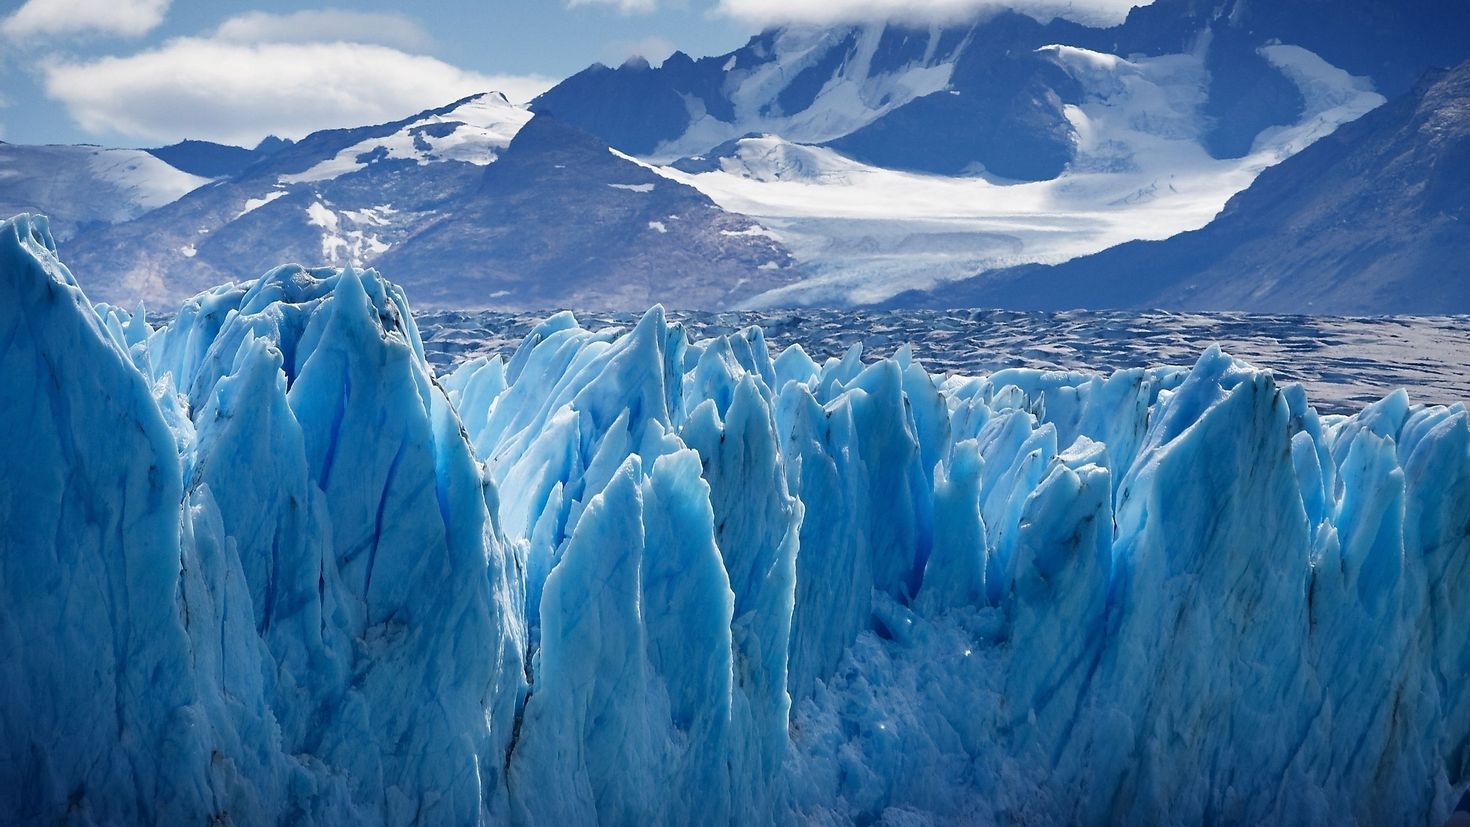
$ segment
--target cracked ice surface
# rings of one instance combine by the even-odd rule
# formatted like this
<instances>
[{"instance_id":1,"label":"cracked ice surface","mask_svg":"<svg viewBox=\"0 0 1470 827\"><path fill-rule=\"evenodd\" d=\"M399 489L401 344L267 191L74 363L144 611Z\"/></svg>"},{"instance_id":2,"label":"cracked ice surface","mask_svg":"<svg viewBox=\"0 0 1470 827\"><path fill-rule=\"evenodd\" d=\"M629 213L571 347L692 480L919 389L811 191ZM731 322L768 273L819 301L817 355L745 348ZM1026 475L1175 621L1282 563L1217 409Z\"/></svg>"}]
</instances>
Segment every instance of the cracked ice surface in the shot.
<instances>
[{"instance_id":1,"label":"cracked ice surface","mask_svg":"<svg viewBox=\"0 0 1470 827\"><path fill-rule=\"evenodd\" d=\"M286 268L199 295L157 330L140 315L89 303L57 256L43 218L21 217L0 225L0 423L12 438L0 479L0 804L18 823L582 824L609 823L1439 824L1465 785L1469 758L1470 416L1463 406L1424 407L1397 392L1351 416L1318 416L1301 389L1211 349L1190 369L930 375L907 351L866 363L858 350L819 365L797 347L772 356L759 328L694 342L656 307L626 332L586 330L568 313L542 321L508 360L478 358L436 377L401 292L371 272Z\"/></svg>"}]
</instances>

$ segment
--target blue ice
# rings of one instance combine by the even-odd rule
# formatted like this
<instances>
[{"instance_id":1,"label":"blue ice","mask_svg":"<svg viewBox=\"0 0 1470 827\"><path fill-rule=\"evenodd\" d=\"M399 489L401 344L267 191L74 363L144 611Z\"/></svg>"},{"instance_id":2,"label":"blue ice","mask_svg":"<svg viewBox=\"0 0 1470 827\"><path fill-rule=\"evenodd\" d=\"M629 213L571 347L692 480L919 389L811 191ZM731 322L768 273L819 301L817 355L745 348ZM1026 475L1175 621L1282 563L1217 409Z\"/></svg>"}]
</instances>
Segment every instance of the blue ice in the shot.
<instances>
[{"instance_id":1,"label":"blue ice","mask_svg":"<svg viewBox=\"0 0 1470 827\"><path fill-rule=\"evenodd\" d=\"M285 268L198 295L157 328L140 311L91 304L58 256L44 218L23 215L0 225L0 424L11 437L0 482L0 809L18 823L459 824L1439 824L1470 782L1470 415L1463 406L1423 407L1399 391L1353 416L1319 416L1300 389L1212 348L1192 366L1096 374L1009 370L985 376L931 375L909 351L869 361L859 348L820 364L794 346L775 354L758 329L694 342L656 307L628 330L585 330L569 312L545 319L508 359L475 359L442 376L430 369L405 296L373 271Z\"/></svg>"}]
</instances>

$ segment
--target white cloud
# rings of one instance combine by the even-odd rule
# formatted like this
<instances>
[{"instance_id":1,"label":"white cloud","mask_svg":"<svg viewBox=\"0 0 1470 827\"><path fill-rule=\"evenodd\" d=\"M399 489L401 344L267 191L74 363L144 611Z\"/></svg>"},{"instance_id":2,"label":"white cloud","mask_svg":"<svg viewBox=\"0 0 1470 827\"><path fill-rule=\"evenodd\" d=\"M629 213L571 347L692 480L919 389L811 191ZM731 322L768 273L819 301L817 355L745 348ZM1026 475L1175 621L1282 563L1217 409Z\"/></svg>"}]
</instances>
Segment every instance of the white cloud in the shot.
<instances>
[{"instance_id":1,"label":"white cloud","mask_svg":"<svg viewBox=\"0 0 1470 827\"><path fill-rule=\"evenodd\" d=\"M161 23L171 0L28 0L21 7L0 21L0 30L14 38L42 35L59 35L94 33L128 36L139 36L150 31Z\"/></svg>"},{"instance_id":2,"label":"white cloud","mask_svg":"<svg viewBox=\"0 0 1470 827\"><path fill-rule=\"evenodd\" d=\"M346 43L238 43L216 38L176 38L158 48L123 57L108 57L86 62L52 62L43 66L46 92L63 103L80 126L93 133L118 133L139 139L166 142L189 137L249 145L270 133L295 139L317 129L391 121L481 91L502 91L513 101L525 101L552 85L551 79L537 76L488 75L464 70L431 57L415 55L384 46Z\"/></svg>"},{"instance_id":3,"label":"white cloud","mask_svg":"<svg viewBox=\"0 0 1470 827\"><path fill-rule=\"evenodd\" d=\"M658 0L568 0L568 6L573 7L590 5L611 6L623 13L645 13L655 11L659 5Z\"/></svg>"},{"instance_id":4,"label":"white cloud","mask_svg":"<svg viewBox=\"0 0 1470 827\"><path fill-rule=\"evenodd\" d=\"M395 13L358 12L338 9L321 9L282 14L251 12L227 20L215 31L214 38L238 43L335 42L373 43L413 51L423 51L431 45L432 39L418 22L407 16Z\"/></svg>"},{"instance_id":5,"label":"white cloud","mask_svg":"<svg viewBox=\"0 0 1470 827\"><path fill-rule=\"evenodd\" d=\"M654 65L658 65L675 51L675 45L667 39L659 36L650 36L634 41L615 41L607 45L602 51L601 60L606 64L616 66L634 57L642 57Z\"/></svg>"},{"instance_id":6,"label":"white cloud","mask_svg":"<svg viewBox=\"0 0 1470 827\"><path fill-rule=\"evenodd\" d=\"M1149 4L1152 0L767 0L766 0L719 0L718 13L747 22L763 25L802 23L823 25L869 21L899 21L919 24L951 22L1006 8L1012 8L1042 19L1060 16L1086 23L1105 24L1120 22L1132 6Z\"/></svg>"}]
</instances>

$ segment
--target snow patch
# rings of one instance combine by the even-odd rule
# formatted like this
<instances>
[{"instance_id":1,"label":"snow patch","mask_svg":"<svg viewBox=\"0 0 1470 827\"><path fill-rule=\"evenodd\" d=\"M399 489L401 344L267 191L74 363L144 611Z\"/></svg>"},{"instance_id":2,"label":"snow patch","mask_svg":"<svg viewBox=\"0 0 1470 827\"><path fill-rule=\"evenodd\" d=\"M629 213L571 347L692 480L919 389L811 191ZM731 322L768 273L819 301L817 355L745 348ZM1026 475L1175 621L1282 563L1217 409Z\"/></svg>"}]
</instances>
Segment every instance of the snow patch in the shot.
<instances>
[{"instance_id":1,"label":"snow patch","mask_svg":"<svg viewBox=\"0 0 1470 827\"><path fill-rule=\"evenodd\" d=\"M375 226L379 227L390 226L393 221L393 216L398 212L389 203L365 208L361 210L342 210L342 216L356 224L363 226Z\"/></svg>"},{"instance_id":2,"label":"snow patch","mask_svg":"<svg viewBox=\"0 0 1470 827\"><path fill-rule=\"evenodd\" d=\"M752 224L741 230L722 230L720 235L732 237L765 237L777 242L782 240L780 235L758 224Z\"/></svg>"},{"instance_id":3,"label":"snow patch","mask_svg":"<svg viewBox=\"0 0 1470 827\"><path fill-rule=\"evenodd\" d=\"M331 158L320 162L302 172L280 176L279 183L288 184L329 180L364 169L371 158L379 158L412 161L421 165L442 161L456 161L483 166L492 163L533 115L527 107L509 104L500 94L480 95L445 114L432 115L410 122L391 134L366 139L343 149Z\"/></svg>"},{"instance_id":4,"label":"snow patch","mask_svg":"<svg viewBox=\"0 0 1470 827\"><path fill-rule=\"evenodd\" d=\"M191 191L210 182L210 179L183 172L142 150L122 149L102 149L87 147L81 149L90 153L90 164L93 174L123 191L140 206L146 209L154 209L171 203Z\"/></svg>"},{"instance_id":5,"label":"snow patch","mask_svg":"<svg viewBox=\"0 0 1470 827\"><path fill-rule=\"evenodd\" d=\"M1297 86L1305 101L1305 113L1301 122L1291 127L1274 127L1263 132L1253 144L1253 154L1269 154L1280 161L1334 131L1341 124L1354 120L1386 102L1386 98L1376 92L1370 79L1354 76L1330 64L1311 51L1295 45L1275 44L1263 47L1258 51Z\"/></svg>"},{"instance_id":6,"label":"snow patch","mask_svg":"<svg viewBox=\"0 0 1470 827\"><path fill-rule=\"evenodd\" d=\"M379 235L362 228L383 226L394 211L387 205L356 211L343 211L340 216L321 201L314 201L306 210L308 223L323 230L321 246L323 261L330 264L343 264L356 267L363 266L374 257L387 251L392 245L381 240ZM343 227L343 219L357 227Z\"/></svg>"},{"instance_id":7,"label":"snow patch","mask_svg":"<svg viewBox=\"0 0 1470 827\"><path fill-rule=\"evenodd\" d=\"M263 196L256 198L251 198L246 200L241 211L236 214L235 219L242 217L288 194L288 190L284 188L278 187L269 191Z\"/></svg>"}]
</instances>

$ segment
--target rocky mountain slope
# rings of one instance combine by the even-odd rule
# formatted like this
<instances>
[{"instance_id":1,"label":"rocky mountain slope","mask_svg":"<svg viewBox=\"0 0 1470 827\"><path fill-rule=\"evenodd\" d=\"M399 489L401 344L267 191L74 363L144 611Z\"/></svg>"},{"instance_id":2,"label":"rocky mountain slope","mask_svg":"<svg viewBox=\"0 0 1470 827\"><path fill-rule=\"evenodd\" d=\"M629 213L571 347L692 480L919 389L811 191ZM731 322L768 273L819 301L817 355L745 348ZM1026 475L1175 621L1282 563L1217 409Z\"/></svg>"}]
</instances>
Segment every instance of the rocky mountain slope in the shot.
<instances>
[{"instance_id":1,"label":"rocky mountain slope","mask_svg":"<svg viewBox=\"0 0 1470 827\"><path fill-rule=\"evenodd\" d=\"M791 279L789 256L750 219L727 215L689 187L659 178L591 138L548 127L522 141L513 166L518 172L497 178L485 176L533 114L495 94L475 96L389 124L317 133L258 157L238 173L198 189L163 208L62 243L79 266L115 275L95 291L108 301L170 303L214 283L252 278L282 259L316 265L380 265L404 284L423 285L423 305L457 307L598 306L615 296L646 305L648 292L583 283L595 271L615 281L634 278L630 271L598 266L605 261L636 263L643 285L658 284L657 297L671 303L730 300ZM466 240L440 244L450 227L466 233ZM493 247L469 243L468 238L495 239ZM555 147L542 144L552 134L563 136ZM704 246L692 242L695 236L715 240ZM599 219L587 220L594 205Z\"/></svg>"},{"instance_id":2,"label":"rocky mountain slope","mask_svg":"<svg viewBox=\"0 0 1470 827\"><path fill-rule=\"evenodd\" d=\"M409 238L377 257L376 267L405 275L430 306L464 306L467 297L479 296L495 306L523 308L627 308L662 302L688 308L724 308L795 281L792 256L763 227L746 217L726 212L693 188L667 179L614 153L591 136L544 114L527 123L497 162L485 168L478 186Z\"/></svg>"},{"instance_id":3,"label":"rocky mountain slope","mask_svg":"<svg viewBox=\"0 0 1470 827\"><path fill-rule=\"evenodd\" d=\"M1025 267L983 275L930 296L898 296L894 304L994 306L1032 309L1138 307L1347 314L1470 312L1470 61L1450 71L1431 73L1412 91L1266 171L1207 227L1158 242L1135 242L1052 267Z\"/></svg>"}]
</instances>

